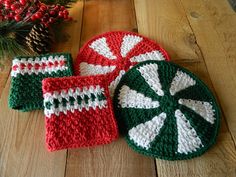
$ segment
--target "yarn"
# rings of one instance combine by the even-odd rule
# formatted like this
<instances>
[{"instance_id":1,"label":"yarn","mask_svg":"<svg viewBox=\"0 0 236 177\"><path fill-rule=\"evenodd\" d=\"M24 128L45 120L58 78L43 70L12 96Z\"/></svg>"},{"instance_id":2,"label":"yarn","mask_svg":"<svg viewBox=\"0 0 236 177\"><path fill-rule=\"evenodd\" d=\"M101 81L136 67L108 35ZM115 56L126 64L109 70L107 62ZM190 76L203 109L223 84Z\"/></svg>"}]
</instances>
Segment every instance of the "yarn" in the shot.
<instances>
[{"instance_id":1,"label":"yarn","mask_svg":"<svg viewBox=\"0 0 236 177\"><path fill-rule=\"evenodd\" d=\"M21 56L14 58L12 62L11 79L11 85L9 99L9 107L19 110L24 111L28 111L36 109L43 109L43 102L42 85L41 81L45 78L50 77L55 77L72 76L72 66L71 55L66 53L56 53L54 54L50 54L35 56L29 56L21 57Z\"/></svg>"},{"instance_id":2,"label":"yarn","mask_svg":"<svg viewBox=\"0 0 236 177\"><path fill-rule=\"evenodd\" d=\"M148 60L170 60L167 52L156 43L147 38L132 32L109 32L97 36L93 38L85 44L78 54L75 66L75 74L84 76L102 74L106 74L109 82L109 88L111 96L113 96L116 87L124 73L137 63Z\"/></svg>"},{"instance_id":3,"label":"yarn","mask_svg":"<svg viewBox=\"0 0 236 177\"><path fill-rule=\"evenodd\" d=\"M108 87L108 83L105 75L98 75L96 76L76 76L60 78L48 78L43 80L43 87L44 107L46 130L46 142L48 150L53 151L62 149L84 147L106 144L114 140L118 137L118 128L114 116L112 104L109 94Z\"/></svg>"},{"instance_id":4,"label":"yarn","mask_svg":"<svg viewBox=\"0 0 236 177\"><path fill-rule=\"evenodd\" d=\"M220 110L213 95L207 87L202 81L189 71L177 65L170 62L160 61L146 61L135 66L126 73L121 80L116 89L113 102L116 117L118 121L120 130L122 130L130 147L136 151L143 154L154 157L169 160L176 160L189 159L201 155L205 152L215 143L219 128L220 120Z\"/></svg>"}]
</instances>

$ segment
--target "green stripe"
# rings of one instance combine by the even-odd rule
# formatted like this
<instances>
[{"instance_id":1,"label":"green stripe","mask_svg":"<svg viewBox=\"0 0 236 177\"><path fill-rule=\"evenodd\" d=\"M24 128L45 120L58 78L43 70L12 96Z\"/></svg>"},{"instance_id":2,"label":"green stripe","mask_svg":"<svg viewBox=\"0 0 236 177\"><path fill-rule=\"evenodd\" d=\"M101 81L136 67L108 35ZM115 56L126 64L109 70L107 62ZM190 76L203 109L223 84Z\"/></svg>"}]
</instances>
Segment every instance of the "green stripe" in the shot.
<instances>
[{"instance_id":1,"label":"green stripe","mask_svg":"<svg viewBox=\"0 0 236 177\"><path fill-rule=\"evenodd\" d=\"M83 100L87 105L90 99L92 102L95 101L96 97L97 98L99 102L100 101L106 100L106 98L104 94L103 93L97 94L96 95L92 93L91 92L91 96L85 95L83 98L80 96L78 94L76 98L72 97L74 96L69 96L69 102L66 98L62 98L62 99L61 103L58 99L54 98L52 102L54 103L52 104L50 101L46 102L45 103L47 109L49 109L53 106L53 107L58 108L59 105L63 105L61 106L66 107L67 103L70 103L71 106L74 106L76 100L79 105L83 104L82 103Z\"/></svg>"}]
</instances>

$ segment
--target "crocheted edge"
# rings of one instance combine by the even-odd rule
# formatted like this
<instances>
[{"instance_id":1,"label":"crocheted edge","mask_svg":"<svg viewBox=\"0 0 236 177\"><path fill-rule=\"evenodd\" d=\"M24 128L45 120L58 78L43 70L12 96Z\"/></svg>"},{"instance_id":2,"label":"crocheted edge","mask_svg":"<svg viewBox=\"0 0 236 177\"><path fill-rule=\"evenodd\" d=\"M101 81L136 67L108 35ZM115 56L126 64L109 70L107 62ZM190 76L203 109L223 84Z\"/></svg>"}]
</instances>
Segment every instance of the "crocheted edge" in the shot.
<instances>
[{"instance_id":1,"label":"crocheted edge","mask_svg":"<svg viewBox=\"0 0 236 177\"><path fill-rule=\"evenodd\" d=\"M97 35L93 37L89 40L80 48L75 61L73 66L74 72L75 70L75 75L79 75L80 71L80 69L79 65L81 62L80 57L80 53L82 53L83 49L84 51L86 47L93 41L106 35L108 35L114 33L118 33L130 35L137 35L149 41L154 44L159 46L161 52L165 55L166 59L166 61L170 61L170 57L167 52L166 52L164 48L161 47L161 45L153 40L146 37L140 34L135 32L125 31L111 31L107 32Z\"/></svg>"},{"instance_id":2,"label":"crocheted edge","mask_svg":"<svg viewBox=\"0 0 236 177\"><path fill-rule=\"evenodd\" d=\"M124 77L137 68L143 65L151 63L158 63L156 64L162 63L169 64L180 69L188 74L193 78L198 81L201 86L205 89L207 94L209 94L212 99L215 109L217 118L215 123L216 127L214 135L208 145L201 149L197 151L198 153L191 154L186 156L187 155L177 158L169 157L165 156L161 156L153 153L149 153L144 150L137 149L137 146L134 145L127 135L125 137L127 144L135 151L140 153L144 155L150 156L155 158L159 158L165 160L172 160L170 161L179 160L185 160L200 156L213 146L216 142L217 137L219 133L221 117L221 113L220 108L213 94L208 87L203 81L190 71L172 62L160 61L145 61L136 65L128 71L124 75L116 88L114 96L113 103L115 105L118 105L118 101L117 96L118 98L119 91L123 84L124 78ZM118 122L119 122L120 113L118 109L114 105L114 111Z\"/></svg>"},{"instance_id":3,"label":"crocheted edge","mask_svg":"<svg viewBox=\"0 0 236 177\"><path fill-rule=\"evenodd\" d=\"M69 144L65 146L61 146L56 148L49 148L46 142L46 146L48 150L48 151L52 152L53 151L65 149L69 149L86 147L90 147L94 146L107 144L117 139L119 136L118 126L117 121L115 117L113 103L112 105L112 100L110 97L110 95L108 87L108 82L102 82L103 85L105 89L104 92L107 98L107 109L109 110L110 114L110 116L109 116L112 122L111 123L112 130L114 130L113 135L115 136L111 136L110 139L102 140L96 140L96 144L94 140L89 141L87 144L85 144L77 145L73 143L74 144ZM94 76L72 76L64 78L46 78L41 82L45 82L45 83L50 81L55 80L58 82L63 79L77 79L79 78L83 80L87 80L87 79L92 77L97 78L102 78L102 80L106 81L106 79L105 75L96 75ZM45 126L46 124L47 119L45 116ZM64 87L60 89L69 89L65 87ZM43 89L43 94L47 92ZM46 125L45 127L45 133L46 131ZM45 138L45 143L46 141L46 136ZM43 87L43 83L42 86Z\"/></svg>"},{"instance_id":4,"label":"crocheted edge","mask_svg":"<svg viewBox=\"0 0 236 177\"><path fill-rule=\"evenodd\" d=\"M70 75L73 75L73 68L72 61L72 57L70 53L64 53L66 52L62 53L52 53L44 54L33 56L18 56L14 58L31 58L35 59L37 56L38 58L52 56L61 55L65 56L67 61L66 66L67 64L68 68L66 71L68 71ZM12 105L12 103L10 101L10 97L12 93L12 87L10 87L10 89L8 101L8 105L11 109L18 110L22 112L26 112L38 109L41 110L43 110L44 109L40 101L35 102L34 105L29 104L25 104L24 106L19 108L19 106ZM43 75L45 74L39 73L39 75Z\"/></svg>"},{"instance_id":5,"label":"crocheted edge","mask_svg":"<svg viewBox=\"0 0 236 177\"><path fill-rule=\"evenodd\" d=\"M86 144L77 145L75 144L69 144L65 146L61 146L58 148L51 148L49 149L46 143L46 147L50 153L51 152L61 150L69 149L80 148L92 147L96 146L105 145L110 143L118 138L118 136L115 137L113 137L108 140L102 140L104 139L99 140L101 139L94 141L96 140L92 140L90 141ZM46 137L45 140L46 142Z\"/></svg>"}]
</instances>

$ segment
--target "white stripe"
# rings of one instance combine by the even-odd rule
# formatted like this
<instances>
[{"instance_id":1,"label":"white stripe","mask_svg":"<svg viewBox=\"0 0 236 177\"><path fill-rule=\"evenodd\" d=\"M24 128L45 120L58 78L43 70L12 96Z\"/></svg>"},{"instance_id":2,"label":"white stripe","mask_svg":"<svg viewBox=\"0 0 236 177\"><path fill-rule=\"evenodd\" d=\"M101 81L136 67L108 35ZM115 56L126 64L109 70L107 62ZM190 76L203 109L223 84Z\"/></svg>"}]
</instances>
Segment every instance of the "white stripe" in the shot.
<instances>
[{"instance_id":1,"label":"white stripe","mask_svg":"<svg viewBox=\"0 0 236 177\"><path fill-rule=\"evenodd\" d=\"M191 153L203 146L201 140L197 135L196 131L195 130L190 124L190 123L186 118L183 113L179 110L176 110L175 113L176 120L177 124L178 138L178 147L177 152L182 154L186 154Z\"/></svg>"},{"instance_id":2,"label":"white stripe","mask_svg":"<svg viewBox=\"0 0 236 177\"><path fill-rule=\"evenodd\" d=\"M43 73L43 74L47 73L51 74L53 72L61 71L66 70L68 69L67 65L61 66L58 64L58 66L57 67L53 66L49 67L48 64L50 62L52 62L54 64L56 60L59 63L61 61L66 61L66 59L62 54L59 58L59 56L55 56L53 59L53 56L49 56L48 58L44 57L42 59L38 58L34 58L36 59L34 60L31 58L26 59L26 58L19 59L17 58L12 61L12 66L18 65L16 66L18 66L17 70L13 70L12 68L11 75L13 77L17 77L17 74L23 74L21 75L28 74L30 75L34 73L36 74ZM20 64L24 64L27 66L23 69L20 68ZM34 64L38 64L39 65L39 69L36 70L33 66L36 65ZM27 65L30 64L32 65L32 68L30 69L28 69ZM44 69L42 69L42 65L43 63L47 65Z\"/></svg>"},{"instance_id":3,"label":"white stripe","mask_svg":"<svg viewBox=\"0 0 236 177\"><path fill-rule=\"evenodd\" d=\"M119 104L120 104L122 108L135 108L146 109L155 108L159 107L159 103L158 101L154 101L150 98L149 97L145 97L143 94L139 93L136 91L129 88L129 87L125 85L120 89L120 93L118 98L119 100Z\"/></svg>"},{"instance_id":4,"label":"white stripe","mask_svg":"<svg viewBox=\"0 0 236 177\"><path fill-rule=\"evenodd\" d=\"M89 47L91 48L99 54L109 59L113 60L117 58L111 51L108 45L105 37L101 37L103 38L100 38L92 42Z\"/></svg>"},{"instance_id":5,"label":"white stripe","mask_svg":"<svg viewBox=\"0 0 236 177\"><path fill-rule=\"evenodd\" d=\"M97 65L89 64L85 62L81 62L80 65L80 73L82 76L93 75L102 74L106 74L111 72L117 67L115 66L105 66Z\"/></svg>"},{"instance_id":6,"label":"white stripe","mask_svg":"<svg viewBox=\"0 0 236 177\"><path fill-rule=\"evenodd\" d=\"M108 88L109 88L110 94L112 98L114 95L115 90L122 77L125 73L125 70L121 70L119 73L119 75L114 79L116 80L113 80L110 84Z\"/></svg>"},{"instance_id":7,"label":"white stripe","mask_svg":"<svg viewBox=\"0 0 236 177\"><path fill-rule=\"evenodd\" d=\"M140 73L141 75L152 89L158 94L156 95L163 96L164 96L164 92L163 92L161 84L159 79L159 75L157 69L158 71L158 65L156 64L147 64L142 66L137 69Z\"/></svg>"},{"instance_id":8,"label":"white stripe","mask_svg":"<svg viewBox=\"0 0 236 177\"><path fill-rule=\"evenodd\" d=\"M181 104L193 110L194 111L207 121L212 124L214 124L214 122L216 118L214 117L214 113L213 106L208 102L199 101L188 99L179 99L179 104Z\"/></svg>"},{"instance_id":9,"label":"white stripe","mask_svg":"<svg viewBox=\"0 0 236 177\"><path fill-rule=\"evenodd\" d=\"M137 145L143 147L141 148L149 149L150 147L150 143L153 142L156 137L159 133L161 128L163 127L165 119L166 119L166 115L165 113L161 113L160 115L154 117L150 120L144 123L138 125L129 130L128 134L129 134L130 139L134 141Z\"/></svg>"},{"instance_id":10,"label":"white stripe","mask_svg":"<svg viewBox=\"0 0 236 177\"><path fill-rule=\"evenodd\" d=\"M123 40L121 46L121 55L122 57L126 57L127 55L135 46L136 45L144 39L138 36L130 35L125 35L123 38Z\"/></svg>"},{"instance_id":11,"label":"white stripe","mask_svg":"<svg viewBox=\"0 0 236 177\"><path fill-rule=\"evenodd\" d=\"M175 95L178 92L187 88L196 84L196 81L191 78L190 76L185 73L181 71L177 71L177 72L175 76L172 81L171 85L170 90L169 89L171 95Z\"/></svg>"},{"instance_id":12,"label":"white stripe","mask_svg":"<svg viewBox=\"0 0 236 177\"><path fill-rule=\"evenodd\" d=\"M76 97L74 96L79 96L83 99L86 94L90 99L91 94L94 94L96 96L100 94L104 94L104 88L103 88L99 85L95 85L97 86L89 86L89 88L85 87L82 88L82 89L78 87L72 88L74 89L70 88L67 93L65 90L60 90L54 91L51 93L48 92L43 94L44 100L44 102L50 102L54 99L60 99L64 98L68 99L71 96Z\"/></svg>"},{"instance_id":13,"label":"white stripe","mask_svg":"<svg viewBox=\"0 0 236 177\"><path fill-rule=\"evenodd\" d=\"M77 87L72 89L73 88L68 89L68 91L62 90L58 91L54 91L51 93L46 93L43 95L44 99L44 111L46 116L50 118L52 114L60 115L58 114L61 112L65 112L63 113L67 114L67 111L75 112L73 111L76 110L82 111L83 108L87 110L88 110L93 107L94 111L98 106L99 110L107 106L107 100L101 100L100 102L96 96L100 94L104 94L104 88L101 88L100 85L95 85L97 86L84 87L82 89ZM90 100L89 99L87 104L82 100L81 104L78 104L77 97L78 96L79 96L83 99L86 94L89 98L91 98L91 94L94 94L96 98L95 99L94 101ZM49 110L48 108L47 110L46 103L49 102L52 104L54 99L58 99L59 103L59 104L58 108L55 108L55 105L52 105ZM74 105L70 105L69 102L69 97L74 97L75 101L74 100ZM64 98L68 101L66 106L62 106L62 98Z\"/></svg>"},{"instance_id":14,"label":"white stripe","mask_svg":"<svg viewBox=\"0 0 236 177\"><path fill-rule=\"evenodd\" d=\"M141 62L149 60L159 60L157 61L165 60L165 58L161 52L157 50L149 52L148 52L144 54L141 54L137 56L135 56L131 58L130 59L131 62Z\"/></svg>"}]
</instances>

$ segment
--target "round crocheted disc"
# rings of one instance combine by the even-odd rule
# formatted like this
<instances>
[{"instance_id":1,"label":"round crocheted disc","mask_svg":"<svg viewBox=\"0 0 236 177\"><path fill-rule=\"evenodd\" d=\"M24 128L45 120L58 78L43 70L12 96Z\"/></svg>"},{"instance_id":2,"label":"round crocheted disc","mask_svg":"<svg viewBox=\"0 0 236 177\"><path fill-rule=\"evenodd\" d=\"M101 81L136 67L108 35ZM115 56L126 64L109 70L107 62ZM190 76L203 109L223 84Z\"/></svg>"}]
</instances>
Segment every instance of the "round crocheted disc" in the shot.
<instances>
[{"instance_id":1,"label":"round crocheted disc","mask_svg":"<svg viewBox=\"0 0 236 177\"><path fill-rule=\"evenodd\" d=\"M217 105L215 98L204 83L189 71L179 66L169 62L161 61L146 61L135 66L126 73L122 78L116 89L114 97L114 103L115 113L121 130L125 131L126 139L128 143L134 150L146 155L168 160L175 160L188 159L203 154L209 147L215 143L219 127L220 117L220 111Z\"/></svg>"},{"instance_id":2,"label":"round crocheted disc","mask_svg":"<svg viewBox=\"0 0 236 177\"><path fill-rule=\"evenodd\" d=\"M110 95L113 96L115 89L121 78L125 73L131 67L140 62L150 60L170 60L165 50L160 47L160 45L152 41L147 38L132 32L107 32L109 33L102 34L93 38L83 46L78 55L75 66L75 74L84 76L102 74L107 74L107 78L110 84L109 85Z\"/></svg>"}]
</instances>

